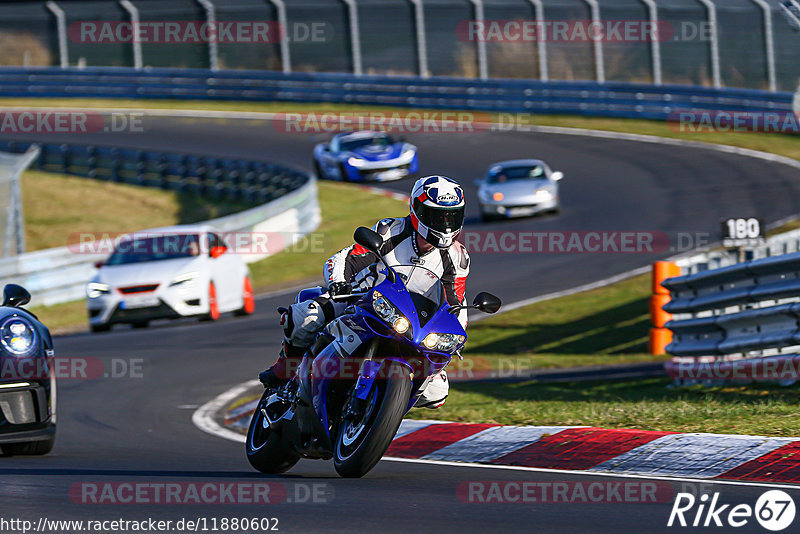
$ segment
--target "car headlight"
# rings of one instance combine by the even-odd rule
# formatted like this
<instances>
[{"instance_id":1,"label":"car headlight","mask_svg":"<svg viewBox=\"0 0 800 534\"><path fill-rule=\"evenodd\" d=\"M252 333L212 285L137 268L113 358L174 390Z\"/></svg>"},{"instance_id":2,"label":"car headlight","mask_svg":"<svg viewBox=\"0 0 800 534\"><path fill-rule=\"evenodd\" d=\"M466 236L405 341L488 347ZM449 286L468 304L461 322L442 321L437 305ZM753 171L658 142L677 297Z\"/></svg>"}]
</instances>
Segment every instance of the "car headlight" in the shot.
<instances>
[{"instance_id":1,"label":"car headlight","mask_svg":"<svg viewBox=\"0 0 800 534\"><path fill-rule=\"evenodd\" d=\"M387 299L379 291L374 291L372 299L373 308L377 315L381 317L384 321L388 322L396 332L410 336L411 332L411 325L408 319Z\"/></svg>"},{"instance_id":2,"label":"car headlight","mask_svg":"<svg viewBox=\"0 0 800 534\"><path fill-rule=\"evenodd\" d=\"M95 282L90 282L87 286L86 293L88 298L92 299L97 298L110 292L110 286L106 284Z\"/></svg>"},{"instance_id":3,"label":"car headlight","mask_svg":"<svg viewBox=\"0 0 800 534\"><path fill-rule=\"evenodd\" d=\"M5 350L14 356L21 357L29 355L36 348L37 336L33 326L27 319L19 316L12 316L4 321L0 327L0 343Z\"/></svg>"},{"instance_id":4,"label":"car headlight","mask_svg":"<svg viewBox=\"0 0 800 534\"><path fill-rule=\"evenodd\" d=\"M465 340L465 336L454 334L445 334L431 333L426 336L422 343L427 349L451 353L461 346Z\"/></svg>"},{"instance_id":5,"label":"car headlight","mask_svg":"<svg viewBox=\"0 0 800 534\"><path fill-rule=\"evenodd\" d=\"M553 194L550 190L541 188L543 189L537 189L535 195L540 198L546 198L544 199L550 198L554 195Z\"/></svg>"},{"instance_id":6,"label":"car headlight","mask_svg":"<svg viewBox=\"0 0 800 534\"><path fill-rule=\"evenodd\" d=\"M416 152L416 150L411 148L408 148L402 152L401 157L405 158L408 157L413 157Z\"/></svg>"},{"instance_id":7,"label":"car headlight","mask_svg":"<svg viewBox=\"0 0 800 534\"><path fill-rule=\"evenodd\" d=\"M199 276L199 272L188 272L178 276L174 278L170 284L170 286L175 286L186 283L186 282L190 282L194 280Z\"/></svg>"},{"instance_id":8,"label":"car headlight","mask_svg":"<svg viewBox=\"0 0 800 534\"><path fill-rule=\"evenodd\" d=\"M354 157L350 157L347 161L349 165L356 167L360 167L366 163L366 160L360 158Z\"/></svg>"}]
</instances>

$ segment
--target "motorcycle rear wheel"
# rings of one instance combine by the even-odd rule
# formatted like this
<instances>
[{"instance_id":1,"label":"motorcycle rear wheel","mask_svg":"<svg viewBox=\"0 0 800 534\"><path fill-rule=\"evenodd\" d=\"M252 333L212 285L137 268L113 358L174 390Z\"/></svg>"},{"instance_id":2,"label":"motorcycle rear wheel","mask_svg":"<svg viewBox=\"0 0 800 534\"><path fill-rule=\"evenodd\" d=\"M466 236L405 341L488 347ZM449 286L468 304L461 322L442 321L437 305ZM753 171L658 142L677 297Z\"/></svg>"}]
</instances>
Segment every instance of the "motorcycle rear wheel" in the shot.
<instances>
[{"instance_id":1,"label":"motorcycle rear wheel","mask_svg":"<svg viewBox=\"0 0 800 534\"><path fill-rule=\"evenodd\" d=\"M375 380L373 388L366 400L364 412L358 421L343 420L339 425L334 450L334 466L340 476L348 478L360 478L371 470L383 456L390 445L398 429L409 402L412 385L409 369L402 365L393 363L387 371L387 378Z\"/></svg>"},{"instance_id":2,"label":"motorcycle rear wheel","mask_svg":"<svg viewBox=\"0 0 800 534\"><path fill-rule=\"evenodd\" d=\"M266 422L261 410L264 401L271 395L272 391L266 390L251 419L246 441L246 452L248 460L255 469L263 473L274 474L282 473L292 468L300 459L299 455L283 446L281 436L272 430Z\"/></svg>"}]
</instances>

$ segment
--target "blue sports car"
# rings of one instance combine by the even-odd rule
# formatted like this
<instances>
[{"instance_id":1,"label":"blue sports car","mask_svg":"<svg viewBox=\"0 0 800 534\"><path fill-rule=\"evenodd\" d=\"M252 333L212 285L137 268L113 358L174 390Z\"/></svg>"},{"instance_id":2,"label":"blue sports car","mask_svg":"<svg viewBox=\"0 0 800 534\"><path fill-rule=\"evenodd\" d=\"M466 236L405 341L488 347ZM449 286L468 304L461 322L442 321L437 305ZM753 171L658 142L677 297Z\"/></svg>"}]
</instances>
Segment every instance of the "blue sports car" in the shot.
<instances>
[{"instance_id":1,"label":"blue sports car","mask_svg":"<svg viewBox=\"0 0 800 534\"><path fill-rule=\"evenodd\" d=\"M401 140L396 140L385 132L367 131L339 133L333 137L329 143L321 143L315 146L313 154L315 172L319 178L352 181L386 181L400 179L416 173L419 167L417 151L417 147Z\"/></svg>"}]
</instances>

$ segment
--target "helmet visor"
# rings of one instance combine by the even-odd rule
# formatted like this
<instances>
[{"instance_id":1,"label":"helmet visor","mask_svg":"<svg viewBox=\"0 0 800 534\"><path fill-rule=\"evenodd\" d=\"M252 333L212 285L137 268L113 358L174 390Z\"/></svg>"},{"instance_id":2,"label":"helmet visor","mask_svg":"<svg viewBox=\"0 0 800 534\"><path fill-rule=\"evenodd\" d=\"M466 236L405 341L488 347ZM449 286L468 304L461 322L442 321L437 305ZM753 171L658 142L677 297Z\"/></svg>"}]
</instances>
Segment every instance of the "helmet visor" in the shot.
<instances>
[{"instance_id":1,"label":"helmet visor","mask_svg":"<svg viewBox=\"0 0 800 534\"><path fill-rule=\"evenodd\" d=\"M428 206L421 202L415 199L415 203L414 210L418 217L420 222L432 230L443 233L452 233L460 231L463 225L465 209L464 206L456 208L440 208Z\"/></svg>"}]
</instances>

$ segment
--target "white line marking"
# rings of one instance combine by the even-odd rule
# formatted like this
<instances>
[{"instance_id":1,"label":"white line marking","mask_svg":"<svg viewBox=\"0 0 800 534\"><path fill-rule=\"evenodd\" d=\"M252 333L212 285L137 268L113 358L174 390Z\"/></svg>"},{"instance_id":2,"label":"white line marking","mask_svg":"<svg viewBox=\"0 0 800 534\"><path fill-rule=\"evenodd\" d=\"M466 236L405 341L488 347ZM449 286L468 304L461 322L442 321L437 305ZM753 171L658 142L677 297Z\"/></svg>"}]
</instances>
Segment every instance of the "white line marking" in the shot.
<instances>
[{"instance_id":1,"label":"white line marking","mask_svg":"<svg viewBox=\"0 0 800 534\"><path fill-rule=\"evenodd\" d=\"M250 380L234 387L224 392L210 401L204 404L193 413L192 418L193 424L203 431L216 436L236 442L245 443L246 439L244 435L234 432L221 426L214 420L214 416L217 412L235 399L249 389L260 383L258 380Z\"/></svg>"},{"instance_id":2,"label":"white line marking","mask_svg":"<svg viewBox=\"0 0 800 534\"><path fill-rule=\"evenodd\" d=\"M622 473L606 473L587 471L516 466L467 463L436 460L383 457L381 461L408 463L416 463L454 467L492 469L554 473L570 475L583 475L616 478L629 478L653 480L660 480L672 482L689 482L711 484L746 486L778 488L783 488L796 490L800 489L799 485L772 483L767 483L697 478L645 475Z\"/></svg>"}]
</instances>

